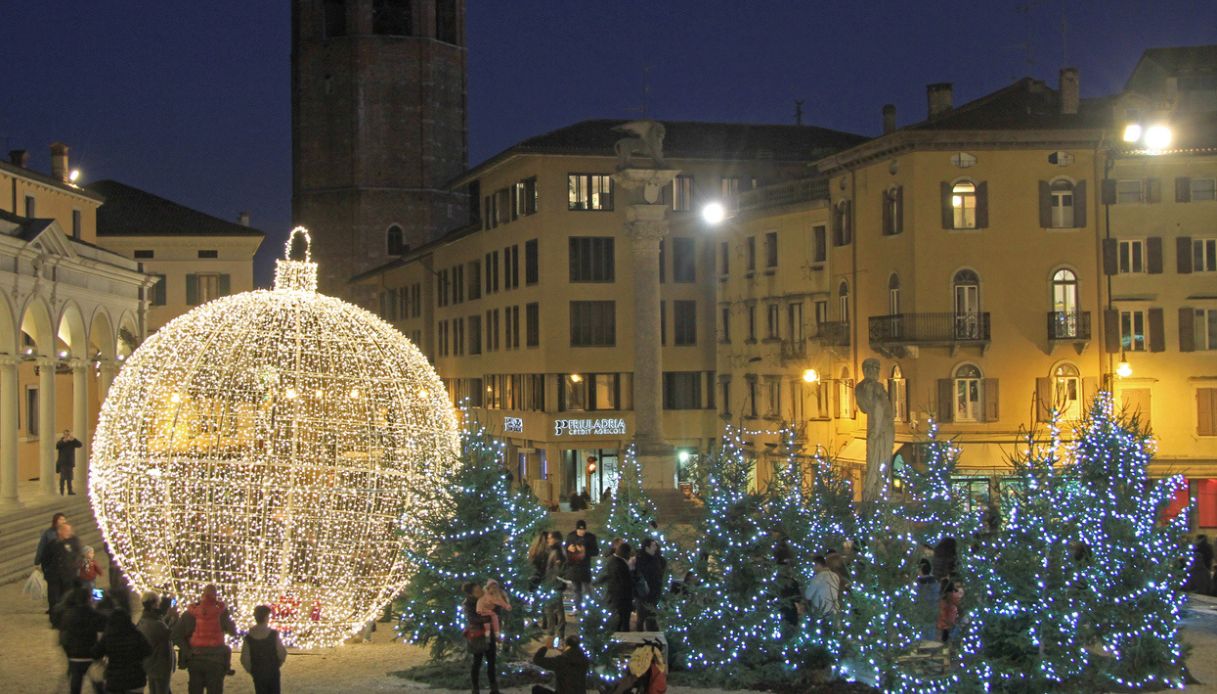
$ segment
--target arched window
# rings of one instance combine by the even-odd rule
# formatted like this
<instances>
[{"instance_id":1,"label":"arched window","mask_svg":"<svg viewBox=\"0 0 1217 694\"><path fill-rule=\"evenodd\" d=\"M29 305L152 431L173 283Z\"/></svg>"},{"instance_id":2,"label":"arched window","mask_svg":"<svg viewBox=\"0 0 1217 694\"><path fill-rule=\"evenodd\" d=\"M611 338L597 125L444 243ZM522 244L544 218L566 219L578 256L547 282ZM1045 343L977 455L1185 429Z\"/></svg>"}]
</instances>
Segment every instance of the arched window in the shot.
<instances>
[{"instance_id":1,"label":"arched window","mask_svg":"<svg viewBox=\"0 0 1217 694\"><path fill-rule=\"evenodd\" d=\"M1070 364L1062 364L1055 369L1053 375L1054 397L1054 406L1063 420L1078 420L1081 416L1081 381L1078 369Z\"/></svg>"},{"instance_id":2,"label":"arched window","mask_svg":"<svg viewBox=\"0 0 1217 694\"><path fill-rule=\"evenodd\" d=\"M1061 179L1051 183L1049 190L1049 198L1051 215L1050 219L1052 228L1071 228L1075 226L1074 205L1074 184L1067 180Z\"/></svg>"},{"instance_id":3,"label":"arched window","mask_svg":"<svg viewBox=\"0 0 1217 694\"><path fill-rule=\"evenodd\" d=\"M957 271L953 279L954 307L955 338L961 340L980 339L981 333L979 278L975 272L968 269Z\"/></svg>"},{"instance_id":4,"label":"arched window","mask_svg":"<svg viewBox=\"0 0 1217 694\"><path fill-rule=\"evenodd\" d=\"M1079 333L1078 310L1078 286L1076 274L1071 270L1062 268L1057 270L1052 276L1052 300L1053 312L1052 321L1053 339L1067 339L1077 337Z\"/></svg>"},{"instance_id":5,"label":"arched window","mask_svg":"<svg viewBox=\"0 0 1217 694\"><path fill-rule=\"evenodd\" d=\"M889 278L889 315L895 316L900 314L900 281L897 273L892 273Z\"/></svg>"},{"instance_id":6,"label":"arched window","mask_svg":"<svg viewBox=\"0 0 1217 694\"><path fill-rule=\"evenodd\" d=\"M961 181L952 185L951 194L951 205L953 212L953 229L972 229L977 228L976 212L977 204L977 194L976 185L969 181Z\"/></svg>"},{"instance_id":7,"label":"arched window","mask_svg":"<svg viewBox=\"0 0 1217 694\"><path fill-rule=\"evenodd\" d=\"M953 413L954 421L961 422L973 422L981 420L982 406L982 374L977 366L970 364L965 364L957 367L953 376Z\"/></svg>"},{"instance_id":8,"label":"arched window","mask_svg":"<svg viewBox=\"0 0 1217 694\"><path fill-rule=\"evenodd\" d=\"M400 255L406 252L408 249L404 242L404 233L402 229L399 225L395 224L389 227L386 234L386 246L388 255Z\"/></svg>"},{"instance_id":9,"label":"arched window","mask_svg":"<svg viewBox=\"0 0 1217 694\"><path fill-rule=\"evenodd\" d=\"M893 365L887 386L889 398L893 406L893 417L895 421L902 422L908 420L908 397L907 382L899 365Z\"/></svg>"},{"instance_id":10,"label":"arched window","mask_svg":"<svg viewBox=\"0 0 1217 694\"><path fill-rule=\"evenodd\" d=\"M838 310L839 320L843 323L849 323L849 304L848 295L849 291L847 283L843 281L839 284L838 291L839 312Z\"/></svg>"}]
</instances>

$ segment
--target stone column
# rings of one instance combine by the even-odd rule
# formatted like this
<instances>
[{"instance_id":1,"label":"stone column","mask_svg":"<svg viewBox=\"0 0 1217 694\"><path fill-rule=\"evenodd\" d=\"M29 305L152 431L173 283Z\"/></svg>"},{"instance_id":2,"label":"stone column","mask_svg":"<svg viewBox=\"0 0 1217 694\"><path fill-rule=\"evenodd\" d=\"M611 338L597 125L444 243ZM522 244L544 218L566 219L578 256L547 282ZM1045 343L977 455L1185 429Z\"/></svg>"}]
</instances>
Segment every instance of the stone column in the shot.
<instances>
[{"instance_id":1,"label":"stone column","mask_svg":"<svg viewBox=\"0 0 1217 694\"><path fill-rule=\"evenodd\" d=\"M98 380L99 400L99 406L104 403L117 371L117 365L115 361L111 360L101 360L99 363Z\"/></svg>"},{"instance_id":2,"label":"stone column","mask_svg":"<svg viewBox=\"0 0 1217 694\"><path fill-rule=\"evenodd\" d=\"M663 186L672 182L678 170L628 168L618 172L614 177L618 186L626 190L642 190L642 200L631 204L627 211L626 235L631 239L631 259L634 281L634 378L635 444L645 487L649 489L673 489L675 485L675 468L674 449L665 439L663 429L659 262L659 243L668 233L667 206L659 201L659 192Z\"/></svg>"},{"instance_id":3,"label":"stone column","mask_svg":"<svg viewBox=\"0 0 1217 694\"><path fill-rule=\"evenodd\" d=\"M56 407L55 388L56 358L42 357L36 361L39 370L38 417L39 432L40 492L47 496L57 495L57 476L55 472L56 452L55 445L57 438L55 415Z\"/></svg>"},{"instance_id":4,"label":"stone column","mask_svg":"<svg viewBox=\"0 0 1217 694\"><path fill-rule=\"evenodd\" d=\"M73 435L83 444L76 452L76 466L74 470L73 488L79 494L87 493L87 479L91 433L89 429L88 408L88 363L75 359L72 365L73 387Z\"/></svg>"},{"instance_id":5,"label":"stone column","mask_svg":"<svg viewBox=\"0 0 1217 694\"><path fill-rule=\"evenodd\" d=\"M18 498L18 413L19 409L18 376L19 359L9 356L0 357L0 508L11 509L20 508L21 504Z\"/></svg>"}]
</instances>

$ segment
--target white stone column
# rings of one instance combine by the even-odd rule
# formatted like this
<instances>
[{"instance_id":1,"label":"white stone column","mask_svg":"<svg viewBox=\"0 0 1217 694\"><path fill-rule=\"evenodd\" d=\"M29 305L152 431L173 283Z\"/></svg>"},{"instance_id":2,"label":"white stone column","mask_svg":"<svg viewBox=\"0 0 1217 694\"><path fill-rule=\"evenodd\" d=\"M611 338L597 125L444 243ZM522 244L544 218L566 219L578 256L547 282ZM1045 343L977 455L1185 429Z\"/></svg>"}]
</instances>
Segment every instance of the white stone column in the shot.
<instances>
[{"instance_id":1,"label":"white stone column","mask_svg":"<svg viewBox=\"0 0 1217 694\"><path fill-rule=\"evenodd\" d=\"M88 363L75 359L72 365L73 397L73 436L81 442L82 446L76 450L76 465L74 469L74 490L79 494L87 493L87 477L91 434L88 415Z\"/></svg>"},{"instance_id":2,"label":"white stone column","mask_svg":"<svg viewBox=\"0 0 1217 694\"><path fill-rule=\"evenodd\" d=\"M0 508L11 509L19 508L21 504L18 498L18 414L20 405L18 371L19 360L10 356L0 357Z\"/></svg>"},{"instance_id":3,"label":"white stone column","mask_svg":"<svg viewBox=\"0 0 1217 694\"><path fill-rule=\"evenodd\" d=\"M634 281L635 351L634 380L635 442L645 488L650 489L675 489L675 467L674 448L666 441L663 430L662 379L663 374L660 318L659 243L668 234L667 205L660 201L660 189L672 182L679 170L628 168L618 172L614 178L619 186L628 191L642 191L641 200L630 205L627 211L626 235L631 239L631 259Z\"/></svg>"},{"instance_id":4,"label":"white stone column","mask_svg":"<svg viewBox=\"0 0 1217 694\"><path fill-rule=\"evenodd\" d=\"M57 437L55 415L56 408L55 387L55 372L57 360L49 357L42 357L37 360L39 375L38 409L40 480L40 492L47 496L57 495L57 476L55 472L56 451L55 444Z\"/></svg>"},{"instance_id":5,"label":"white stone column","mask_svg":"<svg viewBox=\"0 0 1217 694\"><path fill-rule=\"evenodd\" d=\"M115 361L111 360L101 360L99 363L98 384L99 394L99 406L103 404L117 372L117 365Z\"/></svg>"}]
</instances>

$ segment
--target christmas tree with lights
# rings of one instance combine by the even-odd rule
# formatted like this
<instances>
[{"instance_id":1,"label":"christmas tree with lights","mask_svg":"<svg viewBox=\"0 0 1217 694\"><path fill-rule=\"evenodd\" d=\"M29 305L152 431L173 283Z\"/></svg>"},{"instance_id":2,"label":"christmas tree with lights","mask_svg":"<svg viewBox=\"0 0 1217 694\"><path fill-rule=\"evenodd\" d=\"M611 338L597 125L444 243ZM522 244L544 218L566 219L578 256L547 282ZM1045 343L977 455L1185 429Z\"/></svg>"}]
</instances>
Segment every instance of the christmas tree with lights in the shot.
<instances>
[{"instance_id":1,"label":"christmas tree with lights","mask_svg":"<svg viewBox=\"0 0 1217 694\"><path fill-rule=\"evenodd\" d=\"M1073 472L1077 478L1078 580L1089 596L1081 619L1097 642L1091 644L1097 680L1106 688L1182 688L1183 654L1179 623L1185 597L1182 589L1186 571L1178 559L1187 553L1184 537L1186 513L1162 525L1161 518L1181 480L1177 477L1151 481L1148 472L1153 443L1136 414L1129 416L1116 412L1111 393L1100 393L1080 429L1074 449Z\"/></svg>"},{"instance_id":2,"label":"christmas tree with lights","mask_svg":"<svg viewBox=\"0 0 1217 694\"><path fill-rule=\"evenodd\" d=\"M524 625L536 606L528 584L534 570L527 558L529 546L548 516L528 490L512 488L504 463L504 447L465 412L465 427L461 433L461 454L450 490L431 490L439 498L449 499L450 514L438 514L423 520L423 527L415 529L437 539L425 555L407 550L405 559L419 566L417 574L396 601L398 636L408 642L429 647L433 660L466 652L463 584L497 580L512 603L513 609L500 615L504 643L500 648L513 655L536 634Z\"/></svg>"},{"instance_id":3,"label":"christmas tree with lights","mask_svg":"<svg viewBox=\"0 0 1217 694\"><path fill-rule=\"evenodd\" d=\"M962 656L969 682L984 690L1024 693L1080 688L1091 664L1081 621L1089 594L1079 581L1079 557L1075 556L1079 504L1075 494L1076 484L1069 478L1058 423L1053 421L1046 439L1030 433L1012 458L1013 470L1003 502L1005 521L999 535L983 536L977 557L970 567L977 599L962 641Z\"/></svg>"},{"instance_id":4,"label":"christmas tree with lights","mask_svg":"<svg viewBox=\"0 0 1217 694\"><path fill-rule=\"evenodd\" d=\"M727 426L720 447L710 453L706 462L705 509L696 559L692 567L694 579L685 583L681 594L669 609L667 639L689 668L725 672L774 662L772 651L781 632L777 596L777 567L773 557L773 544L763 518L762 497L750 490L754 462L745 450L739 430Z\"/></svg>"}]
</instances>

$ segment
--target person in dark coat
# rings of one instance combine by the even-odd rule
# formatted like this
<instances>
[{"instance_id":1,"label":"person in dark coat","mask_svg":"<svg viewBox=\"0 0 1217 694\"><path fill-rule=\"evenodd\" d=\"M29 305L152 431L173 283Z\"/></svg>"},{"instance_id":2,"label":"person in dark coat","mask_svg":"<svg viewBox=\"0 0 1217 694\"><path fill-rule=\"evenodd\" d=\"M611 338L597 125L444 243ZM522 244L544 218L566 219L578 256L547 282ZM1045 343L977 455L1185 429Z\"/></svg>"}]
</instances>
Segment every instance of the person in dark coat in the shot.
<instances>
[{"instance_id":1,"label":"person in dark coat","mask_svg":"<svg viewBox=\"0 0 1217 694\"><path fill-rule=\"evenodd\" d=\"M954 537L943 537L933 550L932 563L932 572L934 577L940 581L951 576L955 571L957 555L957 544Z\"/></svg>"},{"instance_id":2,"label":"person in dark coat","mask_svg":"<svg viewBox=\"0 0 1217 694\"><path fill-rule=\"evenodd\" d=\"M592 558L599 555L599 548L596 535L587 531L587 525L585 520L581 519L577 521L575 530L568 535L566 541L566 578L574 584L575 597L577 610L582 611L583 597L592 580L591 567Z\"/></svg>"},{"instance_id":3,"label":"person in dark coat","mask_svg":"<svg viewBox=\"0 0 1217 694\"><path fill-rule=\"evenodd\" d=\"M566 632L566 618L564 606L564 592L569 582L564 578L565 566L565 555L563 547L563 537L560 531L554 531L549 534L544 573L540 586L544 594L542 606L544 625L547 633L551 638L562 639Z\"/></svg>"},{"instance_id":4,"label":"person in dark coat","mask_svg":"<svg viewBox=\"0 0 1217 694\"><path fill-rule=\"evenodd\" d=\"M160 607L161 601L155 593L148 593L143 598L142 603L143 609L140 620L136 628L149 644L151 654L142 662L147 679L148 694L170 694L170 678L174 669L174 657L170 629L164 620Z\"/></svg>"},{"instance_id":5,"label":"person in dark coat","mask_svg":"<svg viewBox=\"0 0 1217 694\"><path fill-rule=\"evenodd\" d=\"M70 430L64 430L62 436L56 443L57 454L56 471L59 475L59 489L60 495L64 495L65 484L68 495L76 495L72 488L75 464L75 450L82 447L82 443L73 437Z\"/></svg>"},{"instance_id":6,"label":"person in dark coat","mask_svg":"<svg viewBox=\"0 0 1217 694\"><path fill-rule=\"evenodd\" d=\"M1186 587L1189 592L1205 595L1212 593L1212 568L1214 556L1213 549L1206 535L1200 534L1193 548L1193 559Z\"/></svg>"},{"instance_id":7,"label":"person in dark coat","mask_svg":"<svg viewBox=\"0 0 1217 694\"><path fill-rule=\"evenodd\" d=\"M666 569L666 561L660 553L660 547L657 539L647 537L642 540L641 549L635 560L635 571L645 580L647 587L647 595L636 597L639 627L643 631L658 631L656 616L659 601L663 594Z\"/></svg>"},{"instance_id":8,"label":"person in dark coat","mask_svg":"<svg viewBox=\"0 0 1217 694\"><path fill-rule=\"evenodd\" d=\"M44 576L47 582L48 598L52 613L64 597L78 582L81 547L79 540L75 536L71 524L64 520L58 525L56 539L46 547L44 559Z\"/></svg>"},{"instance_id":9,"label":"person in dark coat","mask_svg":"<svg viewBox=\"0 0 1217 694\"><path fill-rule=\"evenodd\" d=\"M262 604L254 608L255 625L244 637L241 658L241 665L252 677L256 694L281 694L280 668L288 656L277 631L269 627L270 607Z\"/></svg>"},{"instance_id":10,"label":"person in dark coat","mask_svg":"<svg viewBox=\"0 0 1217 694\"><path fill-rule=\"evenodd\" d=\"M474 653L471 669L471 681L473 694L480 694L480 672L483 661L486 663L488 680L490 687L490 694L499 694L497 683L496 650L496 635L490 631L490 618L479 614L477 607L477 601L484 594L481 586L474 582L469 582L463 585L463 590L466 596L463 605L463 610L466 620L466 633L473 633L479 632L488 634L488 649L481 653Z\"/></svg>"},{"instance_id":11,"label":"person in dark coat","mask_svg":"<svg viewBox=\"0 0 1217 694\"><path fill-rule=\"evenodd\" d=\"M85 675L94 659L93 650L98 640L98 636L106 627L107 619L93 608L88 593L79 587L68 594L64 601L63 608L57 615L56 627L60 630L59 641L68 660L68 670L71 694L80 694Z\"/></svg>"},{"instance_id":12,"label":"person in dark coat","mask_svg":"<svg viewBox=\"0 0 1217 694\"><path fill-rule=\"evenodd\" d=\"M105 685L107 693L143 692L146 682L146 677L143 665L144 660L151 654L151 647L132 622L130 614L124 610L115 610L108 619L105 631L93 649L92 655L96 659L106 658Z\"/></svg>"},{"instance_id":13,"label":"person in dark coat","mask_svg":"<svg viewBox=\"0 0 1217 694\"><path fill-rule=\"evenodd\" d=\"M532 694L584 694L587 690L587 676L589 665L589 659L580 646L580 642L578 636L568 636L564 641L564 647L558 655L546 656L547 648L541 647L532 658L535 665L555 673L555 688L553 689L539 685L533 685Z\"/></svg>"},{"instance_id":14,"label":"person in dark coat","mask_svg":"<svg viewBox=\"0 0 1217 694\"><path fill-rule=\"evenodd\" d=\"M623 542L606 564L604 573L599 580L605 584L605 603L615 617L609 631L629 631L634 599L634 585L630 560L632 549L629 544Z\"/></svg>"},{"instance_id":15,"label":"person in dark coat","mask_svg":"<svg viewBox=\"0 0 1217 694\"><path fill-rule=\"evenodd\" d=\"M224 678L230 668L231 650L225 642L225 635L236 636L236 627L225 604L218 599L216 586L210 584L205 586L200 600L190 605L179 618L171 632L173 641L179 646L183 663L189 674L189 691L193 694L201 694L205 690L210 694L223 694Z\"/></svg>"},{"instance_id":16,"label":"person in dark coat","mask_svg":"<svg viewBox=\"0 0 1217 694\"><path fill-rule=\"evenodd\" d=\"M50 555L48 551L49 545L58 539L58 526L62 523L67 521L66 515L62 513L54 513L50 527L44 530L39 539L33 564L43 572L44 581L52 570L50 563ZM52 598L48 580L48 588L47 592L48 606L47 613L49 614L51 609L55 607L55 603Z\"/></svg>"}]
</instances>

